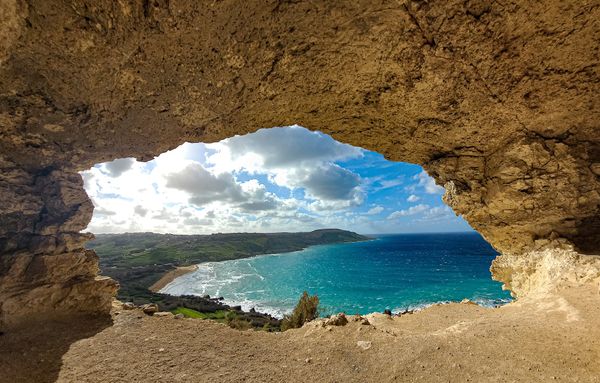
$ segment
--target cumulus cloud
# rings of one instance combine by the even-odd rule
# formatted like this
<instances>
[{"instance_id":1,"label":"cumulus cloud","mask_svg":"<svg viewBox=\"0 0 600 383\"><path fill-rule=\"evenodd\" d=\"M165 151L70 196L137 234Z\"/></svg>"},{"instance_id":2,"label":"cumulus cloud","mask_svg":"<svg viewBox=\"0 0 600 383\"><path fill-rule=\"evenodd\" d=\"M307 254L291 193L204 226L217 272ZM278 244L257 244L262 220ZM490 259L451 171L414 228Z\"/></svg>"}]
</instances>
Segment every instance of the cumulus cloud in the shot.
<instances>
[{"instance_id":1,"label":"cumulus cloud","mask_svg":"<svg viewBox=\"0 0 600 383\"><path fill-rule=\"evenodd\" d=\"M191 163L179 172L168 173L165 177L166 183L166 187L176 189L187 192L190 196L189 202L196 205L204 205L214 201L235 202L240 202L244 200L241 187L231 174L223 173L216 175L211 173L198 163Z\"/></svg>"},{"instance_id":2,"label":"cumulus cloud","mask_svg":"<svg viewBox=\"0 0 600 383\"><path fill-rule=\"evenodd\" d=\"M140 216L145 217L149 210L140 205L136 205L134 209L135 214L139 215Z\"/></svg>"},{"instance_id":3,"label":"cumulus cloud","mask_svg":"<svg viewBox=\"0 0 600 383\"><path fill-rule=\"evenodd\" d=\"M407 209L396 211L395 211L388 216L388 219L392 220L395 219L402 217L416 215L425 211L429 209L429 206L425 204L418 204Z\"/></svg>"},{"instance_id":4,"label":"cumulus cloud","mask_svg":"<svg viewBox=\"0 0 600 383\"><path fill-rule=\"evenodd\" d=\"M183 224L185 225L192 226L210 226L213 224L213 220L205 218L193 217L188 217L183 220Z\"/></svg>"},{"instance_id":5,"label":"cumulus cloud","mask_svg":"<svg viewBox=\"0 0 600 383\"><path fill-rule=\"evenodd\" d=\"M298 182L316 199L333 200L354 200L359 191L358 188L360 184L360 177L352 172L337 165L323 166L308 172L304 178Z\"/></svg>"},{"instance_id":6,"label":"cumulus cloud","mask_svg":"<svg viewBox=\"0 0 600 383\"><path fill-rule=\"evenodd\" d=\"M97 207L94 209L94 213L95 215L106 216L112 216L116 215L116 212L105 208L103 207Z\"/></svg>"},{"instance_id":7,"label":"cumulus cloud","mask_svg":"<svg viewBox=\"0 0 600 383\"><path fill-rule=\"evenodd\" d=\"M420 197L416 196L418 195L411 194L407 199L407 201L413 203L411 202L416 202L420 200Z\"/></svg>"},{"instance_id":8,"label":"cumulus cloud","mask_svg":"<svg viewBox=\"0 0 600 383\"><path fill-rule=\"evenodd\" d=\"M241 184L242 189L243 191L244 201L236 206L243 212L252 212L269 211L277 209L285 210L289 208L284 201L276 196L275 194L267 192L265 186L255 180L251 180Z\"/></svg>"},{"instance_id":9,"label":"cumulus cloud","mask_svg":"<svg viewBox=\"0 0 600 383\"><path fill-rule=\"evenodd\" d=\"M368 210L366 214L369 215L375 215L380 213L384 211L384 208L381 206L376 206Z\"/></svg>"},{"instance_id":10,"label":"cumulus cloud","mask_svg":"<svg viewBox=\"0 0 600 383\"><path fill-rule=\"evenodd\" d=\"M217 152L209 157L209 161L215 164L219 169L232 170L245 169L251 171L262 171L272 169L279 169L300 168L317 163L338 161L362 156L362 149L338 142L329 136L317 132L313 132L298 126L282 128L262 129L254 133L243 136L238 136L224 140L218 143L206 145Z\"/></svg>"},{"instance_id":11,"label":"cumulus cloud","mask_svg":"<svg viewBox=\"0 0 600 383\"><path fill-rule=\"evenodd\" d=\"M434 179L428 175L425 171L421 171L421 172L417 174L414 178L418 181L418 186L422 187L425 192L429 194L438 194L440 195L444 193L445 189L442 187L436 184Z\"/></svg>"},{"instance_id":12,"label":"cumulus cloud","mask_svg":"<svg viewBox=\"0 0 600 383\"><path fill-rule=\"evenodd\" d=\"M96 233L145 231L179 233L185 234L240 231L297 231L328 227L335 227L363 232L382 232L397 229L403 221L395 218L414 216L410 221L426 220L446 223L449 210L439 206L418 205L410 207L407 203L423 200L434 205L424 194L441 194L442 188L438 186L423 172L414 176L414 165L386 162L379 156L361 149L340 143L328 136L297 127L262 130L250 135L235 137L213 144L185 144L146 163L127 158L97 165L82 174L84 185L96 209L88 230ZM393 188L404 183L404 189L414 193L406 200L396 197ZM357 160L370 156L374 162L362 164ZM366 211L362 205L368 198L371 208ZM379 215L389 210L395 212L385 217Z\"/></svg>"},{"instance_id":13,"label":"cumulus cloud","mask_svg":"<svg viewBox=\"0 0 600 383\"><path fill-rule=\"evenodd\" d=\"M136 161L134 158L125 158L121 159L117 159L111 162L105 163L104 168L108 176L115 178L120 176L124 173L132 168Z\"/></svg>"},{"instance_id":14,"label":"cumulus cloud","mask_svg":"<svg viewBox=\"0 0 600 383\"><path fill-rule=\"evenodd\" d=\"M425 212L422 218L423 221L434 221L451 219L455 217L455 213L453 212L451 208L445 205L440 206L436 206L429 209Z\"/></svg>"},{"instance_id":15,"label":"cumulus cloud","mask_svg":"<svg viewBox=\"0 0 600 383\"><path fill-rule=\"evenodd\" d=\"M270 181L277 185L291 189L304 189L308 198L314 200L306 206L315 210L348 208L362 203L364 194L360 187L361 180L359 176L351 171L339 166L335 162L363 156L362 149L337 142L329 136L296 126L285 128L262 129L252 134L230 138L215 144L206 145L213 151L207 157L207 161L215 172L236 172L243 171L252 174L266 174Z\"/></svg>"}]
</instances>

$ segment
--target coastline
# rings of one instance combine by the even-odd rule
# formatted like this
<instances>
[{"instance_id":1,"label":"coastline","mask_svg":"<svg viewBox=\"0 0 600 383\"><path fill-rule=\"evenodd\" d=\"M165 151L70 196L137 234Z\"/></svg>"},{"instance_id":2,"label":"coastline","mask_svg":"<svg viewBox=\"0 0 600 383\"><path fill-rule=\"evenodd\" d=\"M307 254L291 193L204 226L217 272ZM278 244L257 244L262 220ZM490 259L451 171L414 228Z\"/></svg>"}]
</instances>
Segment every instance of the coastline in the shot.
<instances>
[{"instance_id":1,"label":"coastline","mask_svg":"<svg viewBox=\"0 0 600 383\"><path fill-rule=\"evenodd\" d=\"M202 270L190 278L182 278L180 283L174 280L169 285L162 288L162 293L177 296L193 295L200 296L206 295L223 297L222 302L228 305L241 308L245 311L255 310L259 312L266 313L277 318L281 318L293 309L293 305L289 305L289 298L285 303L255 295L238 294L234 292L221 290L217 287L221 285L221 280L229 280L238 267L230 270L228 266L224 266L229 271L221 276L214 270L218 270L218 264L236 262L240 259L227 260L208 262L198 265L197 270ZM350 309L345 309L340 306L321 307L321 313L326 316L342 311L364 315L381 312L388 308L394 313L419 311L428 307L441 304L458 303L466 299L481 307L492 308L502 306L512 301L501 295L485 295L485 288L482 293L478 289L476 293L459 296L439 297L423 297L417 300L411 299L401 301L399 306L392 305L377 307L366 308L361 306ZM345 250L338 249L342 252L354 251L351 244L358 245L363 242L378 246L374 243L383 239L379 237L372 237L367 240L341 243L312 245L300 250L262 254L249 257L247 259L271 258L280 257L285 258L295 255L299 256L311 249L343 246ZM253 271L245 267L237 273L247 276L259 271L250 266ZM358 251L366 251L363 244ZM204 272L204 267L209 268L210 272ZM186 286L195 286L198 288L186 288ZM486 277L484 281L490 281ZM245 265L245 261L240 264Z\"/></svg>"},{"instance_id":2,"label":"coastline","mask_svg":"<svg viewBox=\"0 0 600 383\"><path fill-rule=\"evenodd\" d=\"M338 242L321 244L309 245L300 249L296 249L292 250L273 253L268 252L268 253L257 254L239 258L202 262L198 264L187 266L182 266L178 267L174 270L169 271L162 276L161 279L148 288L152 292L157 293L177 278L197 270L201 264L219 263L243 259L247 259L271 256L279 256L302 252L310 248L322 246L348 244L373 241L380 239L376 237L370 237L364 240Z\"/></svg>"},{"instance_id":3,"label":"coastline","mask_svg":"<svg viewBox=\"0 0 600 383\"><path fill-rule=\"evenodd\" d=\"M174 280L179 277L197 270L199 265L190 265L188 266L179 266L163 275L158 281L151 285L148 289L153 292L157 293L163 288Z\"/></svg>"},{"instance_id":4,"label":"coastline","mask_svg":"<svg viewBox=\"0 0 600 383\"><path fill-rule=\"evenodd\" d=\"M180 277L195 271L199 270L202 265L240 260L241 259L251 259L264 257L285 256L306 251L311 248L323 246L350 244L374 241L381 239L377 237L369 237L364 240L310 245L301 249L272 253L257 254L241 258L204 262L195 265L179 267L164 274L159 281L148 288L151 292L169 295L175 297L180 297L186 294L174 294L170 292L159 292L164 288ZM272 318L282 319L286 313L274 307L260 307L254 302L249 303L244 301L240 301L223 298L221 303L234 307L241 307L242 310L248 312L252 309L259 313L271 316Z\"/></svg>"}]
</instances>

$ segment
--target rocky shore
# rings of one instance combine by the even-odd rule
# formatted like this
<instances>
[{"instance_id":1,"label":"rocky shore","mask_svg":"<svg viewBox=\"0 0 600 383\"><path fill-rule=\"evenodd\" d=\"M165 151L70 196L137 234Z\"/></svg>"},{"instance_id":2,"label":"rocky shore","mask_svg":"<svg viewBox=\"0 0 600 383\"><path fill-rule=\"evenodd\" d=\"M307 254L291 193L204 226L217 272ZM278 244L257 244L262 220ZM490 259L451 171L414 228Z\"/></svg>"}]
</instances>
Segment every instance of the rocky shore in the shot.
<instances>
[{"instance_id":1,"label":"rocky shore","mask_svg":"<svg viewBox=\"0 0 600 383\"><path fill-rule=\"evenodd\" d=\"M155 312L170 312L180 308L190 309L203 314L213 314L219 312L226 312L230 313L239 321L248 322L250 327L257 329L267 329L270 331L279 331L281 321L268 314L258 312L252 309L249 311L242 310L241 306L231 306L223 303L223 297L217 297L213 298L208 295L202 297L193 295L175 296L167 294L157 293L152 293L150 299L144 298L140 298L124 303L132 305L129 307L143 307L149 305L156 306Z\"/></svg>"}]
</instances>

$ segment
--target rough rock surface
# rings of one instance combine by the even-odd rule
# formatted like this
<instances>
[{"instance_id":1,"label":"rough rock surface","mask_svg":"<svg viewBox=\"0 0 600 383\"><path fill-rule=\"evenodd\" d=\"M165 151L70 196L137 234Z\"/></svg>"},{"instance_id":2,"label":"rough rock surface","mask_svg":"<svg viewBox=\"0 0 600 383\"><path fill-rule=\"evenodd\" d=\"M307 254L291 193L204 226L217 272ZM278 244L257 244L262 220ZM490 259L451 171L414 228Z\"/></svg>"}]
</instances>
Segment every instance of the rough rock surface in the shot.
<instances>
[{"instance_id":1,"label":"rough rock surface","mask_svg":"<svg viewBox=\"0 0 600 383\"><path fill-rule=\"evenodd\" d=\"M518 254L504 253L493 261L491 269L494 279L504 282L504 287L510 290L513 296L534 296L553 292L557 289L580 284L600 282L600 257L582 256L568 247L564 249L558 248L535 251L524 254Z\"/></svg>"},{"instance_id":2,"label":"rough rock surface","mask_svg":"<svg viewBox=\"0 0 600 383\"><path fill-rule=\"evenodd\" d=\"M595 383L600 380L600 296L597 288L588 284L534 299L524 298L497 309L486 309L476 305L456 304L436 305L413 314L392 317L381 314L368 315L372 325L364 326L351 315L347 325L322 327L319 323L310 322L301 328L279 333L260 331L239 331L213 321L188 319L159 318L142 314L139 310L122 311L113 317L113 324L94 335L77 333L90 327L89 323L68 321L66 326L47 322L49 334L39 328L8 332L1 338L0 357L0 382L47 382L90 383L145 382L151 375L154 382L321 382L325 383L344 382L476 382L495 383L518 382L576 382Z\"/></svg>"},{"instance_id":3,"label":"rough rock surface","mask_svg":"<svg viewBox=\"0 0 600 383\"><path fill-rule=\"evenodd\" d=\"M343 313L337 313L339 314L331 315L329 318L325 319L322 323L323 327L330 326L344 326L348 324L348 320L345 314Z\"/></svg>"},{"instance_id":4,"label":"rough rock surface","mask_svg":"<svg viewBox=\"0 0 600 383\"><path fill-rule=\"evenodd\" d=\"M389 159L421 164L447 190L445 201L501 252L515 254L515 260L536 248L536 241L548 241L548 247L569 243L579 252L594 254L600 249L600 118L599 83L600 1L493 2L488 0L319 2L271 0L200 2L81 0L5 0L0 6L0 229L0 285L10 284L14 305L3 305L1 317L11 316L21 293L24 307L39 299L47 305L78 305L77 284L91 287L104 308L116 286L67 265L59 266L67 275L45 280L46 269L38 269L40 276L23 279L12 273L22 256L70 262L71 254L81 254L87 236L80 234L93 211L76 172L99 162L130 156L147 160L186 141L213 141L267 127L297 124L331 134L335 139L382 153ZM508 274L517 270L504 262L500 273L505 283L518 279ZM27 299L30 295L43 281L45 290ZM7 300L2 288L0 302Z\"/></svg>"}]
</instances>

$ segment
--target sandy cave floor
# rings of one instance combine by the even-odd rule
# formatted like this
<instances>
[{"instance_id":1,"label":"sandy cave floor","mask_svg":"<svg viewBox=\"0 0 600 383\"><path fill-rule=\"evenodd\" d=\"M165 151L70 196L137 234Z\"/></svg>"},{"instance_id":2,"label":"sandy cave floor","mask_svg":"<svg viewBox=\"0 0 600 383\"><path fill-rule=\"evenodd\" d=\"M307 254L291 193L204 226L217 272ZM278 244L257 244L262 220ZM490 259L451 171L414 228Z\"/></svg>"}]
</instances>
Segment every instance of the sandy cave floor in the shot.
<instances>
[{"instance_id":1,"label":"sandy cave floor","mask_svg":"<svg viewBox=\"0 0 600 383\"><path fill-rule=\"evenodd\" d=\"M0 337L0 382L137 382L148 381L171 382L396 382L600 382L600 295L597 286L588 285L561 291L556 294L524 299L498 309L487 309L468 304L438 305L417 313L392 318L377 313L369 317L371 326L352 321L346 326L325 328L315 321L300 329L278 334L253 331L239 331L211 321L145 316L138 311L115 310L112 323L83 320L74 323L50 322L42 326L6 333ZM358 341L371 342L371 347L365 350L357 345Z\"/></svg>"}]
</instances>

